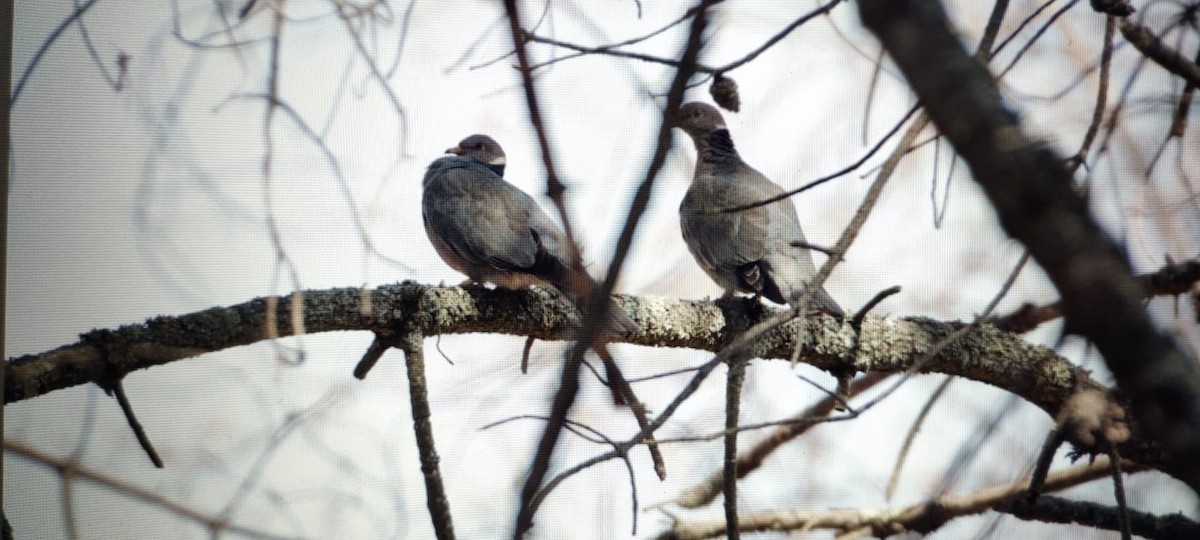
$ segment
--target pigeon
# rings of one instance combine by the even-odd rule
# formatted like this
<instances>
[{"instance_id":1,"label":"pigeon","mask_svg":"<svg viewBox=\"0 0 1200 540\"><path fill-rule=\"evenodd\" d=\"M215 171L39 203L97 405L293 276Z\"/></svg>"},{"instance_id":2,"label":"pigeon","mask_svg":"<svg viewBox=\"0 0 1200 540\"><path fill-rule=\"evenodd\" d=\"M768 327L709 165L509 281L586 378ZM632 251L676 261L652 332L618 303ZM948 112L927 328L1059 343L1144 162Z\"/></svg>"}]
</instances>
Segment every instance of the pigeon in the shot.
<instances>
[{"instance_id":1,"label":"pigeon","mask_svg":"<svg viewBox=\"0 0 1200 540\"><path fill-rule=\"evenodd\" d=\"M476 134L463 139L458 145L447 150L452 155L439 158L430 164L423 179L422 213L426 233L438 254L449 266L468 276L469 282L494 284L505 289L520 289L535 285L553 288L563 293L580 309L599 284L580 266L573 263L569 242L561 228L542 210L530 196L502 178L507 160L498 142L486 135ZM625 313L610 308L606 326L607 332L628 333L637 329L636 325ZM603 344L593 347L606 363L610 380L621 376ZM612 385L614 402L622 402L616 383Z\"/></svg>"},{"instance_id":2,"label":"pigeon","mask_svg":"<svg viewBox=\"0 0 1200 540\"><path fill-rule=\"evenodd\" d=\"M750 293L780 304L794 304L802 295L816 271L809 249L792 245L806 242L793 204L787 199L741 211L727 212L722 210L746 205L782 194L785 190L741 160L719 110L709 105L693 101L680 107L674 126L684 130L693 140L698 156L692 183L679 208L682 235L692 255L703 270L731 296L737 292ZM822 287L815 294L812 307L841 318L845 312Z\"/></svg>"},{"instance_id":3,"label":"pigeon","mask_svg":"<svg viewBox=\"0 0 1200 540\"><path fill-rule=\"evenodd\" d=\"M505 155L500 145L487 135L471 135L446 152L456 155L438 158L428 168L423 180L422 212L426 233L438 253L447 264L477 283L491 283L507 289L519 289L534 285L552 287L565 293L575 302L582 301L596 283L581 269L573 268L569 246L563 232L529 195L504 180Z\"/></svg>"}]
</instances>

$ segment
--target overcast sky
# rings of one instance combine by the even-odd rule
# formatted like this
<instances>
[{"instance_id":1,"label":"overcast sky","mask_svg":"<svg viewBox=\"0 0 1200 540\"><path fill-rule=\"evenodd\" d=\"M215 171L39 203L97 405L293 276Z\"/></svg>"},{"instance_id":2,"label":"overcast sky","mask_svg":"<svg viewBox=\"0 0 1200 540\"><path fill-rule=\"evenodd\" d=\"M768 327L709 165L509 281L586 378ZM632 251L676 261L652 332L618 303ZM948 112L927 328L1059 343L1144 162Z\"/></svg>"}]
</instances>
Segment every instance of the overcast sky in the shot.
<instances>
[{"instance_id":1,"label":"overcast sky","mask_svg":"<svg viewBox=\"0 0 1200 540\"><path fill-rule=\"evenodd\" d=\"M277 223L302 289L372 286L406 280L453 284L464 278L437 259L420 226L420 179L426 165L469 133L490 133L508 153L507 178L545 203L544 176L512 57L506 22L498 2L396 3L358 31L403 109L403 119L360 56L330 2L290 2L280 61L280 95L324 141L336 160L336 167L287 115L275 118L272 182L264 187L264 101L270 10L257 10L232 32L246 44L235 49L188 46L177 35L211 44L227 41L212 2L97 3L82 19L107 77L118 77L118 55L129 57L119 92L110 85L73 25L47 50L14 104L9 226L7 356L37 352L75 341L80 333L294 290L267 232L268 212ZM364 383L349 374L371 338L368 334L310 336L226 351L131 374L125 388L168 468L157 471L142 454L113 401L93 386L64 390L5 408L5 436L80 462L210 514L228 513L235 522L302 537L415 538L429 535L401 355L391 352ZM877 308L877 314L968 320L984 308L1023 251L1000 231L993 214L961 163L950 174L951 148L927 146L902 165L852 250L825 287L850 311L893 284L904 289ZM864 106L877 45L859 26L852 4L807 24L732 76L741 86L742 111L725 117L743 158L784 187L796 187L858 159L912 104L907 91L886 66L864 135ZM433 420L457 530L463 538L489 538L512 525L520 485L542 425L528 420L480 432L480 426L516 414L544 414L558 378L562 344L538 343L530 374L519 374L519 338L476 335L448 337L427 344ZM585 56L537 72L554 152L590 268L601 273L649 159L671 68L626 59ZM854 421L820 427L772 457L776 466L746 478L743 508L879 506L891 463L916 410L940 378L920 376L882 407ZM1073 153L1086 127L1095 92L1094 76L1055 102L1031 98L1060 91L1097 54L1103 22L1081 5L1005 80L1007 95L1032 130ZM691 260L679 234L676 212L696 158L687 137L678 132L619 288L632 294L700 298L721 293ZM1196 256L1199 223L1178 183L1117 184L1125 169L1111 163L1094 171L1096 209L1125 240L1140 270ZM629 533L629 489L623 466L615 461L567 482L541 508L534 537L613 538ZM1008 394L980 384L960 381L926 425L893 503L921 501L964 440L1005 405ZM642 35L678 17L691 2L641 2L622 2L554 4L537 33L591 46ZM202 529L86 483L76 483L75 511L84 538L208 537ZM63 537L60 485L51 470L6 455L4 471L5 510L20 539ZM702 61L716 66L740 58L798 16L794 4L728 1L716 9ZM1021 474L1052 422L1039 410L1021 402L958 486L963 489L1008 481ZM855 173L804 194L794 200L809 241L830 246L854 213L882 155ZM743 419L763 422L794 414L822 395L779 362L757 362L748 373ZM666 448L670 478L659 483L641 451L634 456L641 505L668 500L719 466L720 442ZM18 1L14 41L14 82L74 4ZM714 376L667 427L664 435L710 433L723 423L723 377ZM1172 481L1149 473L1129 481L1133 505L1155 511L1195 510L1195 499ZM621 436L637 430L630 417L610 405L606 389L587 379L574 418ZM697 363L702 353L621 346L616 349L631 378ZM997 311L1056 298L1040 270L1030 264ZM1114 144L1148 153L1136 140L1161 140L1161 123L1136 116ZM686 25L642 44L635 50L672 58L681 50ZM677 376L637 386L652 410L663 405L684 381ZM566 436L556 462L567 467L604 449ZM977 38L987 7L971 4L954 15L968 43ZM1157 72L1140 87L1145 118L1170 89ZM938 229L930 194L936 156L938 205L950 178L949 206ZM639 514L641 536L660 530L669 518L654 511ZM1079 343L1066 343L1063 353L1108 377ZM1195 146L1169 151L1163 162L1198 162ZM1051 323L1029 338L1054 345L1059 326ZM564 52L533 45L534 58L543 62ZM978 520L962 520L941 533L974 531ZM536 20L544 4L526 3L527 27ZM798 372L831 386L828 375L803 367ZM1133 56L1118 53L1116 66L1127 70ZM709 102L706 85L688 95ZM1105 487L1083 495L1106 501ZM1020 17L1034 8L1017 1ZM1166 315L1162 325L1185 327Z\"/></svg>"}]
</instances>

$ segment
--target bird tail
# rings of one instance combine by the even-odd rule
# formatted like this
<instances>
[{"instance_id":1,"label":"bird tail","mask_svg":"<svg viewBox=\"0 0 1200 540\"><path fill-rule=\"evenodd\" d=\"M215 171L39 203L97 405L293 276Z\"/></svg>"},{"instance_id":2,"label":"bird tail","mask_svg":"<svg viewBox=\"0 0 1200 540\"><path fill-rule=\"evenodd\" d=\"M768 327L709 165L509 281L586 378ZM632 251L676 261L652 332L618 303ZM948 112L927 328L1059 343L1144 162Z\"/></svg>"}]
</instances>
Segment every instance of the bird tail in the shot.
<instances>
[{"instance_id":1,"label":"bird tail","mask_svg":"<svg viewBox=\"0 0 1200 540\"><path fill-rule=\"evenodd\" d=\"M604 363L607 382L612 395L613 403L619 406L628 405L629 398L636 400L613 356L608 350L606 343L608 337L614 334L626 334L634 332L637 328L636 323L622 310L615 306L610 305L605 316L603 331L598 334L592 348ZM563 278L557 285L583 313L584 319L589 319L586 310L591 297L600 286L585 270L579 267L564 267ZM626 392L630 393L627 400Z\"/></svg>"},{"instance_id":2,"label":"bird tail","mask_svg":"<svg viewBox=\"0 0 1200 540\"><path fill-rule=\"evenodd\" d=\"M818 309L836 317L841 318L845 316L845 312L831 296L826 291L822 286L814 296L813 305Z\"/></svg>"},{"instance_id":3,"label":"bird tail","mask_svg":"<svg viewBox=\"0 0 1200 540\"><path fill-rule=\"evenodd\" d=\"M560 287L582 312L586 309L587 304L592 295L601 286L582 268L568 268ZM605 318L605 328L608 333L625 334L634 332L637 328L636 323L622 310L616 306L610 305Z\"/></svg>"}]
</instances>

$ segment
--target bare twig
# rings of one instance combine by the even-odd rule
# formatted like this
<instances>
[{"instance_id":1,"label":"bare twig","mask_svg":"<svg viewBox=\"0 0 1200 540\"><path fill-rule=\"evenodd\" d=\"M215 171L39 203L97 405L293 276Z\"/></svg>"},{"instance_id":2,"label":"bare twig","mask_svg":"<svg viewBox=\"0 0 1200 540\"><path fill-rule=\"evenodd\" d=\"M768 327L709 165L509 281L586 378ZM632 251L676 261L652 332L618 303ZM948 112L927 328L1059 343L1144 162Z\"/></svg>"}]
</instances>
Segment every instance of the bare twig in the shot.
<instances>
[{"instance_id":1,"label":"bare twig","mask_svg":"<svg viewBox=\"0 0 1200 540\"><path fill-rule=\"evenodd\" d=\"M720 75L749 63L798 28L818 16L826 14L839 4L842 0L830 0L829 2L803 15L778 32L761 45L740 58L722 66L709 66L698 63L693 64L692 72ZM678 67L686 65L680 60L669 59L647 54L618 50L613 48L620 45L607 45L595 47L588 47L532 34L527 32L524 37L532 42L541 43L568 49L581 53L572 57L588 54L598 54L626 58Z\"/></svg>"},{"instance_id":2,"label":"bare twig","mask_svg":"<svg viewBox=\"0 0 1200 540\"><path fill-rule=\"evenodd\" d=\"M451 540L455 537L448 500L442 481L432 427L424 362L423 345L423 336L418 330L410 329L400 337L399 344L404 351L409 385L409 392L415 437L419 453L422 473L425 485L427 505L436 535L439 540Z\"/></svg>"},{"instance_id":3,"label":"bare twig","mask_svg":"<svg viewBox=\"0 0 1200 540\"><path fill-rule=\"evenodd\" d=\"M931 410L953 381L954 377L945 377L926 401L911 426L899 451L885 490L885 500L890 501L894 493L900 473L906 460L908 453L917 434Z\"/></svg>"},{"instance_id":4,"label":"bare twig","mask_svg":"<svg viewBox=\"0 0 1200 540\"><path fill-rule=\"evenodd\" d=\"M759 468L768 456L784 444L794 439L820 423L820 419L827 417L837 404L835 396L829 395L780 425L766 437L738 456L736 470L740 478ZM713 500L721 491L724 480L724 468L716 471L701 482L690 488L675 499L675 503L685 508L696 508ZM872 373L856 379L851 385L850 396L854 396L876 385L891 375L884 373ZM745 430L748 426L739 426L739 430Z\"/></svg>"},{"instance_id":5,"label":"bare twig","mask_svg":"<svg viewBox=\"0 0 1200 540\"><path fill-rule=\"evenodd\" d=\"M1052 14L1048 19L1034 34L1014 55L1007 66L998 73L997 78L1002 78L1008 74L1025 55L1053 25L1061 16L1065 15L1067 11L1074 7L1078 0L1072 0L1064 6ZM999 46L1003 48L1007 41ZM1013 35L1015 38L1016 32Z\"/></svg>"},{"instance_id":6,"label":"bare twig","mask_svg":"<svg viewBox=\"0 0 1200 540\"><path fill-rule=\"evenodd\" d=\"M616 365L612 356L608 353L606 348L601 348L596 351L606 366L610 386L616 394L622 398L622 403L627 404L641 429L646 429L650 424L645 406L638 398L635 392ZM646 438L645 442L657 475L660 480L665 480L667 475L665 463L654 436L651 432Z\"/></svg>"},{"instance_id":7,"label":"bare twig","mask_svg":"<svg viewBox=\"0 0 1200 540\"><path fill-rule=\"evenodd\" d=\"M348 4L337 0L331 0L337 12L353 42L356 49L396 113L399 121L400 155L408 155L409 138L408 115L402 103L392 88L386 76L377 64L374 58L369 52L358 31L352 23L351 18L354 14L349 12Z\"/></svg>"},{"instance_id":8,"label":"bare twig","mask_svg":"<svg viewBox=\"0 0 1200 540\"><path fill-rule=\"evenodd\" d=\"M887 298L893 295L897 294L901 291L901 287L897 286L892 286L879 292L869 301L860 308L850 320L851 325L855 330L856 333L861 331L862 323L868 313L876 307L880 303Z\"/></svg>"},{"instance_id":9,"label":"bare twig","mask_svg":"<svg viewBox=\"0 0 1200 540\"><path fill-rule=\"evenodd\" d=\"M1165 44L1147 28L1132 21L1127 18L1123 18L1120 23L1120 31L1125 38L1144 55L1165 69L1182 78L1187 82L1195 86L1200 86L1200 65L1190 61Z\"/></svg>"},{"instance_id":10,"label":"bare twig","mask_svg":"<svg viewBox=\"0 0 1200 540\"><path fill-rule=\"evenodd\" d=\"M365 352L353 371L353 376L360 380L364 380L366 376L370 371L382 357L391 347L386 337L377 333L374 339Z\"/></svg>"},{"instance_id":11,"label":"bare twig","mask_svg":"<svg viewBox=\"0 0 1200 540\"><path fill-rule=\"evenodd\" d=\"M919 110L920 106L915 105L871 148L861 157L853 163L840 170L812 181L800 187L766 199L745 205L720 209L719 212L738 212L765 205L790 197L854 171L879 151L887 141L891 139L909 119Z\"/></svg>"},{"instance_id":12,"label":"bare twig","mask_svg":"<svg viewBox=\"0 0 1200 540\"><path fill-rule=\"evenodd\" d=\"M12 91L8 104L10 108L15 106L25 86L28 82L33 72L41 63L41 59L67 28L73 24L98 2L98 0L90 0L84 4L75 8L73 12L62 20L59 24L47 37L34 54Z\"/></svg>"},{"instance_id":13,"label":"bare twig","mask_svg":"<svg viewBox=\"0 0 1200 540\"><path fill-rule=\"evenodd\" d=\"M1056 427L1048 433L1037 458L1031 477L1027 494L1027 498L1030 500L1037 499L1040 495L1055 454L1065 440L1065 433Z\"/></svg>"},{"instance_id":14,"label":"bare twig","mask_svg":"<svg viewBox=\"0 0 1200 540\"><path fill-rule=\"evenodd\" d=\"M296 535L278 535L252 529L203 514L196 510L165 498L158 494L120 479L109 477L82 467L73 462L57 458L16 441L7 439L2 443L5 450L43 465L56 469L60 475L82 478L92 481L116 492L145 502L151 505L204 526L214 533L227 532L265 540L278 540L295 539Z\"/></svg>"},{"instance_id":15,"label":"bare twig","mask_svg":"<svg viewBox=\"0 0 1200 540\"><path fill-rule=\"evenodd\" d=\"M81 15L76 24L86 50L110 88L118 92L122 90L127 72L129 56L124 53L119 53L117 60L117 77L110 74L108 68L97 51ZM74 8L79 11L82 7L78 0L73 0Z\"/></svg>"},{"instance_id":16,"label":"bare twig","mask_svg":"<svg viewBox=\"0 0 1200 540\"><path fill-rule=\"evenodd\" d=\"M596 50L610 50L638 43L654 37L680 24L696 15L700 10L700 6L698 5L690 8L671 22L653 31L643 35L618 42L595 47ZM588 51L577 51L576 54L567 55L553 58L542 63L531 66L531 69L535 70L552 64L592 53ZM526 33L526 37L533 41L539 41L533 34ZM709 7L722 3L725 0L714 0Z\"/></svg>"},{"instance_id":17,"label":"bare twig","mask_svg":"<svg viewBox=\"0 0 1200 540\"><path fill-rule=\"evenodd\" d=\"M1131 540L1132 536L1130 525L1129 509L1126 502L1125 491L1120 464L1120 455L1116 444L1111 442L1109 447L1110 455L1110 468L1113 481L1115 498L1117 503L1117 513L1122 540Z\"/></svg>"},{"instance_id":18,"label":"bare twig","mask_svg":"<svg viewBox=\"0 0 1200 540\"><path fill-rule=\"evenodd\" d=\"M114 395L125 417L139 444L155 466L160 469L164 467L163 461L153 446L141 423L138 420L126 395L121 378L113 382L111 387Z\"/></svg>"},{"instance_id":19,"label":"bare twig","mask_svg":"<svg viewBox=\"0 0 1200 540\"><path fill-rule=\"evenodd\" d=\"M1100 71L1096 102L1092 118L1078 152L1068 163L1069 170L1073 172L1086 161L1088 152L1099 129L1107 103L1107 95L1116 23L1115 17L1109 15L1106 19L1104 42L1100 63Z\"/></svg>"},{"instance_id":20,"label":"bare twig","mask_svg":"<svg viewBox=\"0 0 1200 540\"><path fill-rule=\"evenodd\" d=\"M336 179L342 195L350 212L350 216L360 240L364 248L379 259L408 272L415 271L411 267L400 261L384 254L378 250L369 234L353 195L349 184L344 175L339 161L328 146L321 135L316 132L290 104L277 96L272 96L268 94L244 94L235 97L251 99L262 99L270 101L278 111L282 111L318 149L329 165Z\"/></svg>"},{"instance_id":21,"label":"bare twig","mask_svg":"<svg viewBox=\"0 0 1200 540\"><path fill-rule=\"evenodd\" d=\"M1021 498L1027 487L1027 482L1020 482L988 488L961 495L945 496L897 509L801 510L784 510L742 514L739 528L744 532L771 531L808 531L826 529L853 531L866 527L874 536L885 537L907 532L928 533L957 517L982 513L993 508L1001 509ZM1092 464L1077 466L1049 475L1046 488L1051 491L1061 490L1108 476L1111 468L1106 457ZM702 522L678 522L659 538L688 540L717 537L724 533L724 521L709 520Z\"/></svg>"},{"instance_id":22,"label":"bare twig","mask_svg":"<svg viewBox=\"0 0 1200 540\"><path fill-rule=\"evenodd\" d=\"M549 419L541 437L531 466L521 491L521 499L513 535L518 540L532 527L535 508L532 502L550 465L550 461L564 423L577 395L579 385L578 376L583 357L582 349L579 354L572 354L568 356L562 370L560 383L552 403ZM518 4L515 0L505 0L504 5L511 36L519 63L519 72L522 80L528 115L537 136L543 164L546 170L547 193L557 209L564 228L571 265L577 270L582 271L582 262L563 195L565 188L557 176L550 145L543 122L527 53ZM604 321L601 313L585 315L599 321ZM584 342L581 338L580 344L590 344L591 340ZM583 332L588 333L585 325Z\"/></svg>"},{"instance_id":23,"label":"bare twig","mask_svg":"<svg viewBox=\"0 0 1200 540\"><path fill-rule=\"evenodd\" d=\"M724 438L723 488L726 530L728 540L738 540L740 536L738 524L738 507L737 503L738 455L737 440L740 410L741 393L745 375L745 369L749 359L744 357L731 359L728 363L726 390L726 408L725 421L726 433Z\"/></svg>"}]
</instances>

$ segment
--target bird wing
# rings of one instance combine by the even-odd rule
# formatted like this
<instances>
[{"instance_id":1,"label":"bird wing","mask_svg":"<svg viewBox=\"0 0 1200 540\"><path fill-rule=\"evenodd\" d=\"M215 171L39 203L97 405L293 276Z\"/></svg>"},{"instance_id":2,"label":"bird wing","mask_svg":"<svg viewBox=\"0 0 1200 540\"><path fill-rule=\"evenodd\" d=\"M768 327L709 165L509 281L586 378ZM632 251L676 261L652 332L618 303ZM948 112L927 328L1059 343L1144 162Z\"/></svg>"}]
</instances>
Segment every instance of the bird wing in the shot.
<instances>
[{"instance_id":1,"label":"bird wing","mask_svg":"<svg viewBox=\"0 0 1200 540\"><path fill-rule=\"evenodd\" d=\"M544 249L542 243L561 244L561 234L532 198L507 182L481 164L458 158L442 158L429 168L423 198L423 215L431 235L436 235L451 250L469 264L484 265L503 270L529 272L534 269Z\"/></svg>"},{"instance_id":2,"label":"bird wing","mask_svg":"<svg viewBox=\"0 0 1200 540\"><path fill-rule=\"evenodd\" d=\"M743 205L761 199L756 188L729 176L705 174L694 181L681 206L681 228L685 240L696 259L704 269L726 288L738 288L752 293L761 290L760 281L755 264L765 255L771 217L768 208L762 207L736 212L722 212L723 209Z\"/></svg>"},{"instance_id":3,"label":"bird wing","mask_svg":"<svg viewBox=\"0 0 1200 540\"><path fill-rule=\"evenodd\" d=\"M791 303L802 295L808 283L817 273L810 249L792 245L797 242L804 243L806 239L801 228L795 207L789 198L761 207L767 212L769 234L765 242L763 259L758 266L762 269L763 281L763 294L775 302ZM749 169L753 174L747 174L742 183L753 187L757 192L757 200L763 200L782 194L786 191L756 171ZM814 305L840 317L843 313L842 309L822 287L814 294Z\"/></svg>"}]
</instances>

